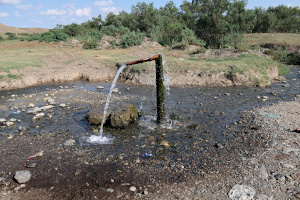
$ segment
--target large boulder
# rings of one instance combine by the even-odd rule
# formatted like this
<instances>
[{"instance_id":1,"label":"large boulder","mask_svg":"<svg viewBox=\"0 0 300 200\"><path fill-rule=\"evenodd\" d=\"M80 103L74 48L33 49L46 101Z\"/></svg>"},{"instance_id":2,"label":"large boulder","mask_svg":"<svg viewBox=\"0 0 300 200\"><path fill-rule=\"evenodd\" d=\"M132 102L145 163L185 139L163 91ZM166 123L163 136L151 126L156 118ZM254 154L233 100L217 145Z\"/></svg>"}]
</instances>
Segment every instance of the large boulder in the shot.
<instances>
[{"instance_id":1,"label":"large boulder","mask_svg":"<svg viewBox=\"0 0 300 200\"><path fill-rule=\"evenodd\" d=\"M86 119L88 120L90 124L101 125L103 119L104 107L105 106L98 106L100 107L96 107L91 110L87 113ZM110 105L107 111L105 118L107 119L111 114L114 108L116 108L116 106L112 105Z\"/></svg>"},{"instance_id":2,"label":"large boulder","mask_svg":"<svg viewBox=\"0 0 300 200\"><path fill-rule=\"evenodd\" d=\"M110 117L110 125L115 128L122 128L126 127L131 123L137 119L138 113L137 109L131 104L127 103L120 103L111 114Z\"/></svg>"}]
</instances>

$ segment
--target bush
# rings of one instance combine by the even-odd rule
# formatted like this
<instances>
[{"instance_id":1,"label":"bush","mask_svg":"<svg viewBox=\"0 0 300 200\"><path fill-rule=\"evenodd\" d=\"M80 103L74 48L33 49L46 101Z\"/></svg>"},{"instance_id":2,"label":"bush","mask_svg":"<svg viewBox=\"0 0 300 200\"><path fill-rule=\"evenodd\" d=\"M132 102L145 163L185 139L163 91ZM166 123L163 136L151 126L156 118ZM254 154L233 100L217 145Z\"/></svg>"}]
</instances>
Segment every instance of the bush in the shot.
<instances>
[{"instance_id":1,"label":"bush","mask_svg":"<svg viewBox=\"0 0 300 200\"><path fill-rule=\"evenodd\" d=\"M84 49L93 49L97 48L98 45L97 41L93 40L89 40L91 41L84 41L83 46Z\"/></svg>"},{"instance_id":2,"label":"bush","mask_svg":"<svg viewBox=\"0 0 300 200\"><path fill-rule=\"evenodd\" d=\"M36 34L32 34L31 36L24 38L23 39L27 41L31 41L40 40L41 36L41 34L34 33Z\"/></svg>"},{"instance_id":3,"label":"bush","mask_svg":"<svg viewBox=\"0 0 300 200\"><path fill-rule=\"evenodd\" d=\"M0 41L3 41L3 37L1 35L0 37Z\"/></svg>"},{"instance_id":4,"label":"bush","mask_svg":"<svg viewBox=\"0 0 300 200\"><path fill-rule=\"evenodd\" d=\"M134 32L131 32L122 36L121 35L121 40L120 44L122 48L126 48L130 46L132 46L141 45L143 42L145 38L145 34L144 33L136 32L132 31Z\"/></svg>"},{"instance_id":5,"label":"bush","mask_svg":"<svg viewBox=\"0 0 300 200\"><path fill-rule=\"evenodd\" d=\"M179 41L182 42L188 43L188 45L189 45L205 46L206 42L202 40L197 38L194 31L190 29L186 28L187 29L182 29L181 33L179 37Z\"/></svg>"},{"instance_id":6,"label":"bush","mask_svg":"<svg viewBox=\"0 0 300 200\"><path fill-rule=\"evenodd\" d=\"M102 27L101 31L106 35L111 36L119 36L123 35L128 34L130 33L130 29L126 27L123 26L117 27L113 25L108 25L110 26L106 26Z\"/></svg>"},{"instance_id":7,"label":"bush","mask_svg":"<svg viewBox=\"0 0 300 200\"><path fill-rule=\"evenodd\" d=\"M11 40L17 40L19 38L16 36L17 35L13 33L13 34L8 35L8 39Z\"/></svg>"}]
</instances>

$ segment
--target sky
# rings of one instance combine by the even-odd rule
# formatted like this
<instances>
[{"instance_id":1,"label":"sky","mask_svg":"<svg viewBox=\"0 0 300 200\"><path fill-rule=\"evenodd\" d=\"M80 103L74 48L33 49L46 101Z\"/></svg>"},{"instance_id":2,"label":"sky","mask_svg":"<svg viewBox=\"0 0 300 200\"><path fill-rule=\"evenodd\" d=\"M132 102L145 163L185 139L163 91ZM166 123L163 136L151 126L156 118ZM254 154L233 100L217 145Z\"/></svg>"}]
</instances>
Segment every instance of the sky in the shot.
<instances>
[{"instance_id":1,"label":"sky","mask_svg":"<svg viewBox=\"0 0 300 200\"><path fill-rule=\"evenodd\" d=\"M138 2L154 3L154 7L158 8L166 5L169 0L128 0L74 0L9 0L0 0L0 23L8 26L26 28L32 28L36 27L43 28L54 28L58 24L66 25L73 23L81 23L96 17L101 14L103 20L110 11L116 14L121 11L131 12L131 5L137 5ZM271 6L275 7L279 5L291 6L293 7L300 6L300 0L248 0L247 9L253 9L259 7L267 8ZM182 4L183 0L172 0L178 8Z\"/></svg>"}]
</instances>

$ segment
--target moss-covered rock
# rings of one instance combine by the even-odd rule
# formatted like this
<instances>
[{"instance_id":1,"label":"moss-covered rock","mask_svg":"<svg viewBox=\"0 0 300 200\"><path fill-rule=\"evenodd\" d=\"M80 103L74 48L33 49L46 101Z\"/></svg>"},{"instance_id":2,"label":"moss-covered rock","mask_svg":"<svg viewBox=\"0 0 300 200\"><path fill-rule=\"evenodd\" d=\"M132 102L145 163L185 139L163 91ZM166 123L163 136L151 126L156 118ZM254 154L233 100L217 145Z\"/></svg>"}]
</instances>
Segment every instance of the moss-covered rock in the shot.
<instances>
[{"instance_id":1,"label":"moss-covered rock","mask_svg":"<svg viewBox=\"0 0 300 200\"><path fill-rule=\"evenodd\" d=\"M109 118L110 118L110 125L115 128L122 128L126 127L137 119L138 113L137 109L131 104L127 103L120 103L111 114Z\"/></svg>"}]
</instances>

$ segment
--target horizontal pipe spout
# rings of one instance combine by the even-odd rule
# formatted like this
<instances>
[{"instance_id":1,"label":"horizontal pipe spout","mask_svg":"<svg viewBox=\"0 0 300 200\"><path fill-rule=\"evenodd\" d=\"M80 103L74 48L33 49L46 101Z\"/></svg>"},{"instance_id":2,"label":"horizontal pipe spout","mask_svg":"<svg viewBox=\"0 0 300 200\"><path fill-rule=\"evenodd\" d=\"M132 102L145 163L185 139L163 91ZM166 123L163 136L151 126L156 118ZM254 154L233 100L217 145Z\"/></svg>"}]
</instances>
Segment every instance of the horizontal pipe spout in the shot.
<instances>
[{"instance_id":1,"label":"horizontal pipe spout","mask_svg":"<svg viewBox=\"0 0 300 200\"><path fill-rule=\"evenodd\" d=\"M127 66L137 64L146 62L155 60L159 58L160 54L158 54L160 53L156 54L149 58L139 60L135 61L133 61L125 63Z\"/></svg>"}]
</instances>

